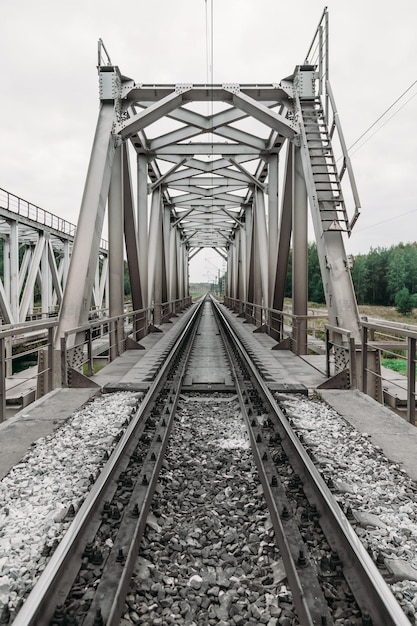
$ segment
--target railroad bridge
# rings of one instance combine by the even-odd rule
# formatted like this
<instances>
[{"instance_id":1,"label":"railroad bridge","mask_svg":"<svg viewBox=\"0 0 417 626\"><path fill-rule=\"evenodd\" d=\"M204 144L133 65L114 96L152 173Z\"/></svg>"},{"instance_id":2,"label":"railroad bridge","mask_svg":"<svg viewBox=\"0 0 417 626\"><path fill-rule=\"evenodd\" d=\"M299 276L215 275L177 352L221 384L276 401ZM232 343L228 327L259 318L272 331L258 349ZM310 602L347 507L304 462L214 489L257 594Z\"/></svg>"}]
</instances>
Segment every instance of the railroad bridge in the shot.
<instances>
[{"instance_id":1,"label":"railroad bridge","mask_svg":"<svg viewBox=\"0 0 417 626\"><path fill-rule=\"evenodd\" d=\"M378 356L372 351L360 366L359 355L365 328L360 320L350 273L351 260L345 252L344 237L350 236L360 210L359 198L329 78L328 47L328 16L325 10L305 58L278 83L260 84L147 85L136 82L113 63L101 39L98 44L99 112L77 227L1 191L1 202L4 269L0 290L0 306L5 328L1 352L10 357L17 325L33 314L34 293L38 287L43 319L59 311L53 330L49 327L49 347L42 352L42 378L37 392L59 385L86 384L81 368L88 355L88 374L91 369L91 359L102 332L93 326L105 318L111 336L110 359L128 347L140 349L140 340L189 305L188 263L206 248L214 249L227 263L226 306L275 339L277 348L290 349L300 356L308 353L310 344L307 295L308 210L313 226L327 305L328 323L327 352L331 344L335 362L326 371L334 385L371 387L371 395L381 398ZM284 316L284 294L291 248L293 277L292 310ZM130 312L125 308L123 271L126 252L132 298ZM108 243L102 240L107 216ZM128 319L132 324L131 332L125 332ZM2 372L8 369L2 354Z\"/></svg>"}]
</instances>

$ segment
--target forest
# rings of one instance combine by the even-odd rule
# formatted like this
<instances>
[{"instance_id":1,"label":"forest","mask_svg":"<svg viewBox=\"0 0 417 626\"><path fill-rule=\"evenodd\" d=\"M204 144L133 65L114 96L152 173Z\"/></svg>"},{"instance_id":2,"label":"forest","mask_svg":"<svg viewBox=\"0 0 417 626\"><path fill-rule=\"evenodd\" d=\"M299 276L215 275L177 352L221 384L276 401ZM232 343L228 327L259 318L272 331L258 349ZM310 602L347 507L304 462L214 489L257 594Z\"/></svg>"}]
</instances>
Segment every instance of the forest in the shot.
<instances>
[{"instance_id":1,"label":"forest","mask_svg":"<svg viewBox=\"0 0 417 626\"><path fill-rule=\"evenodd\" d=\"M406 314L411 312L413 308L417 307L417 242L401 244L387 248L372 249L366 254L355 256L351 273L358 304L390 306L395 306L399 312ZM308 297L309 301L324 304L325 300L316 244L310 242L308 252L308 274L309 290ZM290 261L287 282L286 296L291 297L291 258Z\"/></svg>"}]
</instances>

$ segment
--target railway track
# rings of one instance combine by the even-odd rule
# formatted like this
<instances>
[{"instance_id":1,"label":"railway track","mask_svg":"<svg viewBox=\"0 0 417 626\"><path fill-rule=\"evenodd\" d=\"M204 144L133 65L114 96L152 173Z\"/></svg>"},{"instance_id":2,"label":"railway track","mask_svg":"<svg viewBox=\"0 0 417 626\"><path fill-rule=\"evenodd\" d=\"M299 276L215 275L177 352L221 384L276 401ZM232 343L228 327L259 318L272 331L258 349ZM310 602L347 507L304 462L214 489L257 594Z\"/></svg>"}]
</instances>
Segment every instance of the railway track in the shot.
<instances>
[{"instance_id":1,"label":"railway track","mask_svg":"<svg viewBox=\"0 0 417 626\"><path fill-rule=\"evenodd\" d=\"M16 626L51 625L115 626L121 623L131 604L139 620L133 623L187 623L181 612L172 622L153 617L140 617L140 602L132 599L132 581L137 573L137 557L145 542L148 555L150 542L144 535L151 507L158 497L158 476L164 481L164 457L168 449L171 432L175 434L177 446L186 444L177 432L183 408L205 403L210 408L209 397L232 408L227 410L243 416L253 457L268 509L268 524L263 512L262 527L270 539L263 542L266 552L275 550L269 540L274 537L284 565L296 617L286 623L317 624L347 623L352 624L405 625L409 622L337 504L296 434L235 333L221 313L221 307L207 300L199 303L169 353L163 355L150 388L122 433L117 445L74 518L64 538L53 553L45 570L13 622ZM218 330L210 340L223 342L226 362L221 367L230 372L234 382L233 392L228 383L211 385L185 384L188 371L198 371L199 348L192 350L202 315L207 315L212 307L216 313ZM265 556L259 584L269 588L271 598L277 592L267 571L271 564ZM192 519L206 500L214 508L208 488L198 496L194 507L188 508L186 517ZM190 574L187 585L196 591L204 581L197 573ZM227 473L227 457L222 457L221 463L217 460L218 480ZM184 488L179 482L171 496L180 500ZM204 409L205 423L220 410ZM345 623L340 621L339 601L343 597ZM221 616L212 611L212 620L203 623L218 623ZM204 452L204 443L199 445L191 457ZM185 433L193 432L191 423L185 420ZM193 624L193 612L188 605L188 623ZM238 604L239 598L230 593L229 601ZM256 614L252 616L246 623L256 623ZM239 508L230 517L240 518ZM210 542L207 538L203 543L208 551ZM194 549L193 562L200 563ZM204 472L194 482L203 482ZM156 505L160 516L162 505ZM160 529L156 518L154 528ZM213 585L220 582L214 577Z\"/></svg>"}]
</instances>

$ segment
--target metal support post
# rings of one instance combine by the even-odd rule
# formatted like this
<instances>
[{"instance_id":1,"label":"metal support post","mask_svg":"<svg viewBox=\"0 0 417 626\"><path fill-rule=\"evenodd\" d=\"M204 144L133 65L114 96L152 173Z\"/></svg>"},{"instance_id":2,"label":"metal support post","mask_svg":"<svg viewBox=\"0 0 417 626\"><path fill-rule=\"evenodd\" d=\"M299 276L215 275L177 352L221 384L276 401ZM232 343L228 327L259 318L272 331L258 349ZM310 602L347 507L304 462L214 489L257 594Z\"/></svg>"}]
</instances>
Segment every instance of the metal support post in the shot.
<instances>
[{"instance_id":1,"label":"metal support post","mask_svg":"<svg viewBox=\"0 0 417 626\"><path fill-rule=\"evenodd\" d=\"M254 299L254 284L253 261L253 257L254 253L253 248L253 211L252 206L246 208L245 213L246 235L247 267L246 271L247 281L247 299L245 305L245 314L247 303L253 303Z\"/></svg>"},{"instance_id":2,"label":"metal support post","mask_svg":"<svg viewBox=\"0 0 417 626\"><path fill-rule=\"evenodd\" d=\"M56 338L58 348L61 337L66 330L80 326L88 320L96 265L99 254L100 243L115 148L115 141L112 135L112 128L114 120L114 105L105 103L101 105L80 212L67 283L63 299Z\"/></svg>"},{"instance_id":3,"label":"metal support post","mask_svg":"<svg viewBox=\"0 0 417 626\"><path fill-rule=\"evenodd\" d=\"M144 307L143 301L142 286L141 282L142 275L139 263L139 255L138 236L136 218L134 210L134 203L130 167L128 150L128 146L125 142L122 146L122 165L123 169L122 173L123 181L123 200L124 232L128 267L133 309L138 311ZM146 206L146 195L145 197L145 208Z\"/></svg>"},{"instance_id":4,"label":"metal support post","mask_svg":"<svg viewBox=\"0 0 417 626\"><path fill-rule=\"evenodd\" d=\"M178 300L178 285L177 262L176 230L176 227L169 226L169 262L168 266L169 276L169 295L168 297L171 302ZM173 314L177 311L173 310Z\"/></svg>"},{"instance_id":5,"label":"metal support post","mask_svg":"<svg viewBox=\"0 0 417 626\"><path fill-rule=\"evenodd\" d=\"M368 330L366 326L362 326L362 365L361 372L362 376L361 377L362 381L361 390L364 394L367 394L368 366Z\"/></svg>"},{"instance_id":6,"label":"metal support post","mask_svg":"<svg viewBox=\"0 0 417 626\"><path fill-rule=\"evenodd\" d=\"M300 155L300 150L295 148L294 171L293 221L294 226L293 233L293 266L292 270L293 288L293 314L297 316L307 316L308 296L308 236L307 231L308 227L307 212L307 195L306 188ZM306 319L297 320L297 335L296 354L307 354L307 323Z\"/></svg>"},{"instance_id":7,"label":"metal support post","mask_svg":"<svg viewBox=\"0 0 417 626\"><path fill-rule=\"evenodd\" d=\"M4 421L6 417L6 374L5 351L5 340L2 336L0 339L0 421Z\"/></svg>"},{"instance_id":8,"label":"metal support post","mask_svg":"<svg viewBox=\"0 0 417 626\"><path fill-rule=\"evenodd\" d=\"M279 159L278 154L271 154L269 158L268 169L268 269L269 283L268 287L269 299L268 306L272 308L273 304L274 291L278 251L279 229L279 200L278 177Z\"/></svg>"},{"instance_id":9,"label":"metal support post","mask_svg":"<svg viewBox=\"0 0 417 626\"><path fill-rule=\"evenodd\" d=\"M158 247L161 216L161 195L160 186L152 192L151 211L149 229L149 233L148 250L149 254L148 263L148 294L147 301L151 307L155 296L155 304L156 302L156 295L154 295L156 271L157 258L161 251Z\"/></svg>"},{"instance_id":10,"label":"metal support post","mask_svg":"<svg viewBox=\"0 0 417 626\"><path fill-rule=\"evenodd\" d=\"M47 358L47 390L48 392L52 391L53 387L54 360L54 327L49 327L48 330L48 335Z\"/></svg>"},{"instance_id":11,"label":"metal support post","mask_svg":"<svg viewBox=\"0 0 417 626\"><path fill-rule=\"evenodd\" d=\"M240 315L243 310L243 305L247 300L247 245L246 228L243 227L239 228L240 246L239 273L239 300L238 311Z\"/></svg>"},{"instance_id":12,"label":"metal support post","mask_svg":"<svg viewBox=\"0 0 417 626\"><path fill-rule=\"evenodd\" d=\"M147 308L151 306L151 302L148 298L148 200L147 177L147 172L148 164L146 155L139 154L137 158L137 219L139 259L140 282L142 291L142 297L143 307Z\"/></svg>"},{"instance_id":13,"label":"metal support post","mask_svg":"<svg viewBox=\"0 0 417 626\"><path fill-rule=\"evenodd\" d=\"M416 344L416 338L412 337L408 337L408 356L407 363L408 367L407 372L407 418L410 423L415 426L416 422L415 418L416 412Z\"/></svg>"},{"instance_id":14,"label":"metal support post","mask_svg":"<svg viewBox=\"0 0 417 626\"><path fill-rule=\"evenodd\" d=\"M119 146L115 153L112 170L111 179L109 190L108 207L109 254L108 252L109 265L108 269L109 275L109 317L115 317L123 314L124 287L123 274L123 236L124 226L123 203L122 174L122 150ZM110 360L113 360L119 354L119 340L120 330L116 324L115 332L110 342Z\"/></svg>"},{"instance_id":15,"label":"metal support post","mask_svg":"<svg viewBox=\"0 0 417 626\"><path fill-rule=\"evenodd\" d=\"M41 283L41 307L42 317L47 318L49 315L50 306L51 302L50 283L50 275L48 253L49 240L49 236L47 235L43 249L41 261L41 274L42 278Z\"/></svg>"},{"instance_id":16,"label":"metal support post","mask_svg":"<svg viewBox=\"0 0 417 626\"><path fill-rule=\"evenodd\" d=\"M265 310L269 307L268 286L268 239L266 223L265 205L263 191L256 187L255 192L256 234L257 234L257 244L259 267L261 281L262 295L260 304ZM265 321L261 318L261 324Z\"/></svg>"}]
</instances>

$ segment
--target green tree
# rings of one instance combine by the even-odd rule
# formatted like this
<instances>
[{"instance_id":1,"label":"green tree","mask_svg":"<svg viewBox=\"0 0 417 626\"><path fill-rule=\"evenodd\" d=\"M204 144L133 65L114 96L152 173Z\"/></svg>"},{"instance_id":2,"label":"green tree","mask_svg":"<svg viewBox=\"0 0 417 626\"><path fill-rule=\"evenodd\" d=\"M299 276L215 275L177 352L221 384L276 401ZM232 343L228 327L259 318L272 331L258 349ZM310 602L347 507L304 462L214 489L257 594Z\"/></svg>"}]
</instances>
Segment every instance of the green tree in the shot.
<instances>
[{"instance_id":1,"label":"green tree","mask_svg":"<svg viewBox=\"0 0 417 626\"><path fill-rule=\"evenodd\" d=\"M413 296L410 295L408 288L404 287L396 294L395 299L395 305L398 312L404 315L410 314L412 312L414 301Z\"/></svg>"},{"instance_id":2,"label":"green tree","mask_svg":"<svg viewBox=\"0 0 417 626\"><path fill-rule=\"evenodd\" d=\"M406 257L403 243L398 245L399 246L391 247L388 252L387 272L386 276L388 297L389 299L389 304L396 303L396 297L405 286L406 288Z\"/></svg>"},{"instance_id":3,"label":"green tree","mask_svg":"<svg viewBox=\"0 0 417 626\"><path fill-rule=\"evenodd\" d=\"M354 259L354 263L351 272L352 279L357 300L359 304L363 304L367 303L367 295L369 287L369 273L367 261L367 255L359 255Z\"/></svg>"},{"instance_id":4,"label":"green tree","mask_svg":"<svg viewBox=\"0 0 417 626\"><path fill-rule=\"evenodd\" d=\"M310 243L308 246L308 300L320 304L325 302L325 297L322 278L319 261L317 247L316 243Z\"/></svg>"}]
</instances>

